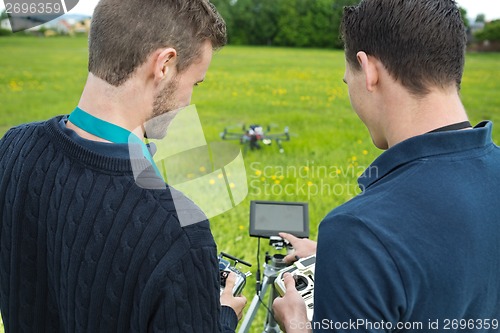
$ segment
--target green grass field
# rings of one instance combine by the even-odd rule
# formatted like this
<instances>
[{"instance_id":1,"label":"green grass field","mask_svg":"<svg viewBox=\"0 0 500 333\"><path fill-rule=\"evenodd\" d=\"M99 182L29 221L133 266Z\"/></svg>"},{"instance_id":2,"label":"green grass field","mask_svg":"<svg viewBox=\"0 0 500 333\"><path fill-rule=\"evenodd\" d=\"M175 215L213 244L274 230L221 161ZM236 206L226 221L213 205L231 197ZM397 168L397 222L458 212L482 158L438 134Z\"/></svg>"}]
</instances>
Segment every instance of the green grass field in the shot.
<instances>
[{"instance_id":1,"label":"green grass field","mask_svg":"<svg viewBox=\"0 0 500 333\"><path fill-rule=\"evenodd\" d=\"M368 132L351 109L346 87L342 81L344 66L343 52L327 50L245 47L226 47L215 55L205 82L194 91L193 101L197 106L208 143L220 141L219 134L226 126L242 123L277 124L276 132L286 126L297 135L285 144L285 154L279 154L276 147L266 147L260 151L250 151L244 156L249 184L249 194L245 201L230 211L212 219L212 229L220 251L228 252L254 264L251 272L255 273L257 241L248 236L249 200L308 201L310 210L311 238L315 239L318 223L329 211L358 194L356 180L361 171L370 164L381 151L373 147ZM46 119L54 115L70 113L76 105L86 79L87 51L86 38L16 38L0 38L0 116L0 136L12 126L21 123ZM473 123L486 119L495 120L494 139L498 144L500 136L500 54L468 54L462 90L463 101ZM261 332L264 313L261 309L251 332ZM251 276L245 294L250 301L254 293L255 277ZM262 244L262 254L270 248ZM0 333L4 327L0 322Z\"/></svg>"}]
</instances>

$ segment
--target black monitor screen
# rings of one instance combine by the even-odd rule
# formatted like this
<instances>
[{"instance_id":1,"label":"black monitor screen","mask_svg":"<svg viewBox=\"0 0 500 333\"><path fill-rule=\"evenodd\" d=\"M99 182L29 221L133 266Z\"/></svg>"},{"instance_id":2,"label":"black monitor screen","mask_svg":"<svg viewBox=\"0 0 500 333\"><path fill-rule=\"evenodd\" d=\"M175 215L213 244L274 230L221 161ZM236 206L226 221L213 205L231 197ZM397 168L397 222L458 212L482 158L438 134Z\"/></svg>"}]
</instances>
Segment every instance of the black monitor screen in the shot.
<instances>
[{"instance_id":1,"label":"black monitor screen","mask_svg":"<svg viewBox=\"0 0 500 333\"><path fill-rule=\"evenodd\" d=\"M307 203L287 202L252 201L250 211L250 236L264 237L277 236L279 232L285 232L290 233L298 237L309 237L308 208Z\"/></svg>"}]
</instances>

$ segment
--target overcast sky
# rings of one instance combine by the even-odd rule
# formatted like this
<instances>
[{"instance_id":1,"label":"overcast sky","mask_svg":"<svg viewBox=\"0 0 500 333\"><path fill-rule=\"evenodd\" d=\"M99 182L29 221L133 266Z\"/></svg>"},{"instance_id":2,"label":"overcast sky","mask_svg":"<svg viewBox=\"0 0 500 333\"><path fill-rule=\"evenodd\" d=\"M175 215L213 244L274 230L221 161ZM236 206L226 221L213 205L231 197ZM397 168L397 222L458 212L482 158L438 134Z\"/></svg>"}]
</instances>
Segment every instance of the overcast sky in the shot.
<instances>
[{"instance_id":1,"label":"overcast sky","mask_svg":"<svg viewBox=\"0 0 500 333\"><path fill-rule=\"evenodd\" d=\"M485 14L486 20L500 19L500 0L456 0L460 7L466 8L469 18L474 19L479 13ZM91 15L96 4L97 4L98 0L80 0L78 4L70 13ZM4 2L0 0L0 11L4 9Z\"/></svg>"}]
</instances>

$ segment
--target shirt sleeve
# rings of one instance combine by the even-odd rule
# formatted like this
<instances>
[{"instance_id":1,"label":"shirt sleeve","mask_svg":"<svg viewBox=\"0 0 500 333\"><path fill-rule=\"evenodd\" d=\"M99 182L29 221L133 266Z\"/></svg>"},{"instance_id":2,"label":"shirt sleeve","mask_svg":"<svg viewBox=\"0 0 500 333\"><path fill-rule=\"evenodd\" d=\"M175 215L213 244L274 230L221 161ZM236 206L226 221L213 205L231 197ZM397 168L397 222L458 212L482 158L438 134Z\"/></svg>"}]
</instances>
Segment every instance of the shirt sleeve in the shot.
<instances>
[{"instance_id":1,"label":"shirt sleeve","mask_svg":"<svg viewBox=\"0 0 500 333\"><path fill-rule=\"evenodd\" d=\"M225 333L230 333L235 332L238 323L238 319L236 314L235 312L231 307L227 306L223 306L221 307L220 318L220 322L222 326L222 332Z\"/></svg>"},{"instance_id":2,"label":"shirt sleeve","mask_svg":"<svg viewBox=\"0 0 500 333\"><path fill-rule=\"evenodd\" d=\"M234 310L229 307L221 307L220 302L219 272L215 247L204 247L190 250L189 254L185 256L168 272L167 277L162 287L158 289L155 304L151 308L153 312L148 325L148 332L194 332L206 333L211 332L217 333L221 332L226 333L235 332L238 321Z\"/></svg>"},{"instance_id":3,"label":"shirt sleeve","mask_svg":"<svg viewBox=\"0 0 500 333\"><path fill-rule=\"evenodd\" d=\"M406 307L406 299L404 287L396 264L384 245L377 236L361 221L355 217L347 215L334 215L326 218L320 225L318 236L317 259L315 269L315 297L313 325L313 332L393 332Z\"/></svg>"}]
</instances>

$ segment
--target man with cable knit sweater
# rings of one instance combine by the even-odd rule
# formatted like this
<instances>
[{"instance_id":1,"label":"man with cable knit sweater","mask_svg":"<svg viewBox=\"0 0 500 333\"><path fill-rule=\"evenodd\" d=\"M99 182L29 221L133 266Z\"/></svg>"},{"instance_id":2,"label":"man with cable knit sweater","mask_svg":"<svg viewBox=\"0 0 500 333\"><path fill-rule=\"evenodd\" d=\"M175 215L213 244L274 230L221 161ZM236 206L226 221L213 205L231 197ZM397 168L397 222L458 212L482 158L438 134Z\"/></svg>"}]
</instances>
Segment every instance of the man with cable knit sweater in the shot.
<instances>
[{"instance_id":1,"label":"man with cable knit sweater","mask_svg":"<svg viewBox=\"0 0 500 333\"><path fill-rule=\"evenodd\" d=\"M142 175L142 182L156 186L142 186L132 167L129 138L133 137L144 148L144 124L152 119L189 105L194 86L202 82L211 60L213 51L226 44L225 24L213 5L206 0L101 0L94 13L89 41L89 76L79 103L70 116L61 116L42 122L21 125L10 129L0 141L0 308L7 332L234 332L247 299L231 295L235 276L229 276L224 293L220 294L220 281L216 246L207 221L202 212L178 192L162 183L147 148L139 161L148 166ZM191 223L181 223L180 213L197 218Z\"/></svg>"}]
</instances>

